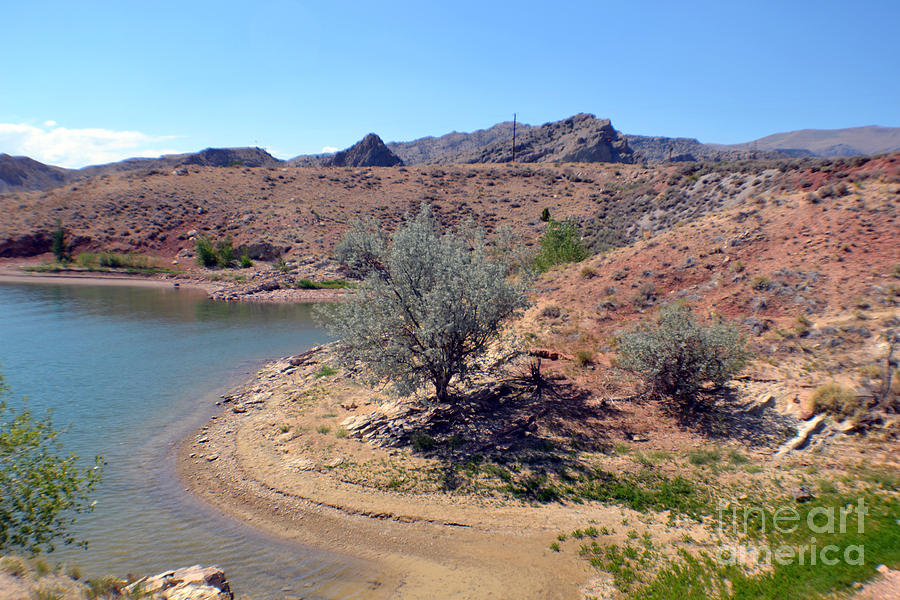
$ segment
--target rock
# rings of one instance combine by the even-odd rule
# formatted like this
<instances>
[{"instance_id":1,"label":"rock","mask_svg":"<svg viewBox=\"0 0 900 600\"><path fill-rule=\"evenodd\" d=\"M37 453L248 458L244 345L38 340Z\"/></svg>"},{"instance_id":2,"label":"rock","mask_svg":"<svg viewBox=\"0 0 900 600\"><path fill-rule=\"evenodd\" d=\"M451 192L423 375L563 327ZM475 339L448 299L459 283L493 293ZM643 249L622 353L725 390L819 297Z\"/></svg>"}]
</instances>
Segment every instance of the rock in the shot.
<instances>
[{"instance_id":1,"label":"rock","mask_svg":"<svg viewBox=\"0 0 900 600\"><path fill-rule=\"evenodd\" d=\"M529 351L529 355L539 358L544 358L555 361L559 359L559 353L552 351L548 349L533 349Z\"/></svg>"},{"instance_id":2,"label":"rock","mask_svg":"<svg viewBox=\"0 0 900 600\"><path fill-rule=\"evenodd\" d=\"M223 571L217 567L205 567L195 566L164 572L152 577L142 579L126 587L124 591L130 595L135 595L139 591L157 598L168 600L233 600L233 595L228 582Z\"/></svg>"},{"instance_id":3,"label":"rock","mask_svg":"<svg viewBox=\"0 0 900 600\"><path fill-rule=\"evenodd\" d=\"M624 136L612 127L611 122L607 119L597 119L594 115L582 113L565 119L525 130L517 140L515 158L517 162L611 162L634 163L634 156ZM512 146L507 138L492 143L482 149L460 158L458 162L471 163L503 163L512 161Z\"/></svg>"},{"instance_id":4,"label":"rock","mask_svg":"<svg viewBox=\"0 0 900 600\"><path fill-rule=\"evenodd\" d=\"M774 408L776 403L776 397L771 394L764 394L758 398L753 406L747 411L753 414L759 414L771 408Z\"/></svg>"},{"instance_id":5,"label":"rock","mask_svg":"<svg viewBox=\"0 0 900 600\"><path fill-rule=\"evenodd\" d=\"M206 460L210 462L217 460L220 457L216 454L211 454L206 456Z\"/></svg>"},{"instance_id":6,"label":"rock","mask_svg":"<svg viewBox=\"0 0 900 600\"><path fill-rule=\"evenodd\" d=\"M291 247L272 244L268 242L256 242L251 244L242 245L237 248L237 254L241 255L245 253L253 260L272 261L277 259L290 251Z\"/></svg>"},{"instance_id":7,"label":"rock","mask_svg":"<svg viewBox=\"0 0 900 600\"><path fill-rule=\"evenodd\" d=\"M644 442L649 441L649 438L636 434L635 434L631 436L631 440L635 442Z\"/></svg>"},{"instance_id":8,"label":"rock","mask_svg":"<svg viewBox=\"0 0 900 600\"><path fill-rule=\"evenodd\" d=\"M352 147L336 153L331 157L322 159L322 166L349 166L353 167L374 166L388 167L397 166L402 166L403 161L389 149L378 135L370 133Z\"/></svg>"},{"instance_id":9,"label":"rock","mask_svg":"<svg viewBox=\"0 0 900 600\"><path fill-rule=\"evenodd\" d=\"M876 567L876 571L877 571L882 574L886 574L890 572L892 570L884 564L880 564Z\"/></svg>"},{"instance_id":10,"label":"rock","mask_svg":"<svg viewBox=\"0 0 900 600\"><path fill-rule=\"evenodd\" d=\"M317 466L315 462L307 458L295 458L286 462L286 465L290 468L295 469L301 471L308 471L316 469Z\"/></svg>"},{"instance_id":11,"label":"rock","mask_svg":"<svg viewBox=\"0 0 900 600\"><path fill-rule=\"evenodd\" d=\"M808 444L812 436L824 427L826 415L820 414L800 427L796 436L784 444L780 450L776 453L776 457L782 456L791 451L803 448Z\"/></svg>"},{"instance_id":12,"label":"rock","mask_svg":"<svg viewBox=\"0 0 900 600\"><path fill-rule=\"evenodd\" d=\"M793 495L794 501L800 503L809 501L813 499L813 495L811 493L809 489L804 486L800 486L794 490Z\"/></svg>"},{"instance_id":13,"label":"rock","mask_svg":"<svg viewBox=\"0 0 900 600\"><path fill-rule=\"evenodd\" d=\"M0 257L23 257L39 255L51 251L52 237L49 231L39 231L31 234L23 234L0 241Z\"/></svg>"},{"instance_id":14,"label":"rock","mask_svg":"<svg viewBox=\"0 0 900 600\"><path fill-rule=\"evenodd\" d=\"M221 600L224 598L231 598L231 595L224 595L222 591L215 587L211 586L195 584L189 585L178 585L167 592L164 597L168 600Z\"/></svg>"}]
</instances>

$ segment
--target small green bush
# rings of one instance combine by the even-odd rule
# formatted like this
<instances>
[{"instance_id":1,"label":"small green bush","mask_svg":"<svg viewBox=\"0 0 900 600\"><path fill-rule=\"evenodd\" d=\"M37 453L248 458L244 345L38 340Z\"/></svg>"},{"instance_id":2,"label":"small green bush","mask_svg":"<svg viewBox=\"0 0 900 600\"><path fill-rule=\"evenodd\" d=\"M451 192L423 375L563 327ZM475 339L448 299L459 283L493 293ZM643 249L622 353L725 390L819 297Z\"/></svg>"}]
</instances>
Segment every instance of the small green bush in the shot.
<instances>
[{"instance_id":1,"label":"small green bush","mask_svg":"<svg viewBox=\"0 0 900 600\"><path fill-rule=\"evenodd\" d=\"M242 269L251 268L254 264L252 260L246 250L242 254L240 258L240 266Z\"/></svg>"},{"instance_id":2,"label":"small green bush","mask_svg":"<svg viewBox=\"0 0 900 600\"><path fill-rule=\"evenodd\" d=\"M662 309L657 319L643 324L621 338L618 347L618 363L622 368L640 374L653 392L682 400L690 400L707 381L720 386L743 367L749 357L745 347L745 341L735 325L722 321L716 321L707 326L698 324L688 304L675 303Z\"/></svg>"},{"instance_id":3,"label":"small green bush","mask_svg":"<svg viewBox=\"0 0 900 600\"><path fill-rule=\"evenodd\" d=\"M545 232L540 241L540 250L535 260L535 269L540 272L545 272L555 265L582 261L587 258L589 254L580 234L577 222L572 219L561 222L553 220L549 221Z\"/></svg>"},{"instance_id":4,"label":"small green bush","mask_svg":"<svg viewBox=\"0 0 900 600\"><path fill-rule=\"evenodd\" d=\"M756 290L763 291L769 289L771 285L771 282L769 278L762 276L756 276L751 281L751 287Z\"/></svg>"},{"instance_id":5,"label":"small green bush","mask_svg":"<svg viewBox=\"0 0 900 600\"><path fill-rule=\"evenodd\" d=\"M582 350L577 352L574 361L575 365L580 368L583 368L593 363L593 353L588 350Z\"/></svg>"},{"instance_id":6,"label":"small green bush","mask_svg":"<svg viewBox=\"0 0 900 600\"><path fill-rule=\"evenodd\" d=\"M197 260L199 264L205 267L210 268L214 267L218 265L218 255L212 240L206 235L196 237L195 242L195 248L197 256Z\"/></svg>"},{"instance_id":7,"label":"small green bush","mask_svg":"<svg viewBox=\"0 0 900 600\"><path fill-rule=\"evenodd\" d=\"M216 245L217 257L217 265L223 268L228 268L234 266L236 259L235 251L232 239L229 235L224 240L220 240Z\"/></svg>"},{"instance_id":8,"label":"small green bush","mask_svg":"<svg viewBox=\"0 0 900 600\"><path fill-rule=\"evenodd\" d=\"M232 238L228 236L222 240L215 241L207 235L200 235L195 238L195 247L198 263L207 268L217 267L225 268L229 268L234 266L237 260Z\"/></svg>"},{"instance_id":9,"label":"small green bush","mask_svg":"<svg viewBox=\"0 0 900 600\"><path fill-rule=\"evenodd\" d=\"M848 388L839 384L833 382L819 387L814 392L811 398L811 402L815 411L822 411L838 417L845 418L851 417L858 414L862 406L856 394Z\"/></svg>"}]
</instances>

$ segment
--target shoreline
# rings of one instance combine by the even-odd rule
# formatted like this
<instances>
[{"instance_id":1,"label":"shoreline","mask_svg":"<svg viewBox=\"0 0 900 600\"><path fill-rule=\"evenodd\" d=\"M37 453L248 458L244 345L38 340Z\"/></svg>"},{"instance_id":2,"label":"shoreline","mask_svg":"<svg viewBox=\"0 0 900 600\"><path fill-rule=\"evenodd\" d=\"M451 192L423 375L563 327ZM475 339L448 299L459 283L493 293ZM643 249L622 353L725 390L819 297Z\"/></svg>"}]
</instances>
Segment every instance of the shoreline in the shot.
<instances>
[{"instance_id":1,"label":"shoreline","mask_svg":"<svg viewBox=\"0 0 900 600\"><path fill-rule=\"evenodd\" d=\"M210 300L225 302L246 302L268 304L297 304L319 302L338 302L347 292L341 289L281 289L252 291L253 285L223 285L215 282L192 278L180 278L176 276L165 278L135 274L119 273L75 272L30 272L0 267L0 283L41 283L71 285L117 286L190 289L203 291Z\"/></svg>"},{"instance_id":2,"label":"shoreline","mask_svg":"<svg viewBox=\"0 0 900 600\"><path fill-rule=\"evenodd\" d=\"M549 547L559 534L593 523L615 525L624 517L638 518L640 514L623 507L588 504L539 506L443 492L397 492L365 486L345 480L328 463L311 466L316 457L311 452L278 450L278 445L295 434L276 433L283 410L297 410L297 398L323 362L319 348L294 358L271 362L226 396L223 412L182 440L177 451L177 472L186 490L228 516L280 538L369 562L380 574L365 591L366 598L426 599L435 597L435 589L447 598L543 598L559 600L595 596L605 577L576 555L555 552ZM662 536L666 536L665 524L651 525ZM367 451L361 442L347 440L358 447L360 453ZM320 432L307 434L325 439Z\"/></svg>"}]
</instances>

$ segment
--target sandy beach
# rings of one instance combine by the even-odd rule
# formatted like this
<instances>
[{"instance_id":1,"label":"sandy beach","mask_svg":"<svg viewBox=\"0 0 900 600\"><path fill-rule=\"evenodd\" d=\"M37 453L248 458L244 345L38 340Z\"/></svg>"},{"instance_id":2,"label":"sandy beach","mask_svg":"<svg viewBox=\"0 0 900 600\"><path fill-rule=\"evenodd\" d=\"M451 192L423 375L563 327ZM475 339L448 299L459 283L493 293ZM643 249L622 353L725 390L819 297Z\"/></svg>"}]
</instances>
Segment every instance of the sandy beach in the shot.
<instances>
[{"instance_id":1,"label":"sandy beach","mask_svg":"<svg viewBox=\"0 0 900 600\"><path fill-rule=\"evenodd\" d=\"M413 599L418 598L583 598L608 586L602 575L573 553L558 553L549 547L558 535L590 524L620 526L623 518L632 519L663 541L668 535L663 523L618 506L549 504L538 505L437 491L397 492L353 482L336 466L396 458L396 452L377 449L357 440L339 440L299 425L287 433L281 424L297 413L298 398L315 383L322 363L316 356L298 367L285 360L269 363L258 375L225 396L226 410L181 444L177 466L186 488L226 513L280 537L370 561L380 576L371 582L365 597ZM300 410L308 414L342 409L313 404Z\"/></svg>"}]
</instances>

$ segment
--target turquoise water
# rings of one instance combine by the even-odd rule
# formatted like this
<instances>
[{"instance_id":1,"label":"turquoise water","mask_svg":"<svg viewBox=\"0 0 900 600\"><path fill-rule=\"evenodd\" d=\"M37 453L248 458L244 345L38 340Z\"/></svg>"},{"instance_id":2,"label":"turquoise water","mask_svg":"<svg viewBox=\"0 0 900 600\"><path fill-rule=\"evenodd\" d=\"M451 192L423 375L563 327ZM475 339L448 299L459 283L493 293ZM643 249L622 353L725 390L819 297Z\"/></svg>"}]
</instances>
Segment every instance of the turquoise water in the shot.
<instances>
[{"instance_id":1,"label":"turquoise water","mask_svg":"<svg viewBox=\"0 0 900 600\"><path fill-rule=\"evenodd\" d=\"M328 339L310 318L310 305L266 305L214 303L199 291L142 287L0 283L0 368L11 390L10 403L19 407L24 396L35 413L52 408L54 425L69 428L63 437L64 448L86 458L101 454L108 463L95 512L80 518L76 532L91 542L88 551L62 547L48 558L78 564L86 574L150 574L188 564L215 564L224 568L236 592L255 598L309 597L352 597L366 570L350 559L276 540L222 516L186 494L174 476L174 447L180 438L204 423L216 411L215 402L226 389L251 375L266 360L301 352Z\"/></svg>"}]
</instances>

